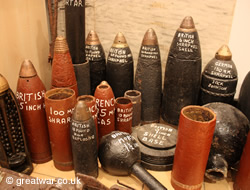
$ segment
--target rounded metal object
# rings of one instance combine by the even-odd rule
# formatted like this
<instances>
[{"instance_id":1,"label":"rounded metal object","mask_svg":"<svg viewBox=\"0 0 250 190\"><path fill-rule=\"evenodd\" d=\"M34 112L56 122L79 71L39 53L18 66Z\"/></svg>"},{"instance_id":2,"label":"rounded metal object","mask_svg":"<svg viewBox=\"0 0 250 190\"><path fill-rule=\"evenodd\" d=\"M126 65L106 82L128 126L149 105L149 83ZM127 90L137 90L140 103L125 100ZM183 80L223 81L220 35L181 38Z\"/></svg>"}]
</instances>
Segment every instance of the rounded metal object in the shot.
<instances>
[{"instance_id":1,"label":"rounded metal object","mask_svg":"<svg viewBox=\"0 0 250 190\"><path fill-rule=\"evenodd\" d=\"M216 124L209 156L205 176L214 181L223 179L228 176L226 176L228 168L230 168L236 164L240 159L249 129L250 124L247 118L241 111L234 107L228 104L224 103L216 102L207 104L203 106L214 111L216 115Z\"/></svg>"},{"instance_id":2,"label":"rounded metal object","mask_svg":"<svg viewBox=\"0 0 250 190\"><path fill-rule=\"evenodd\" d=\"M140 159L140 150L138 145L135 140L130 134L125 132L114 131L109 134L102 137L99 148L98 156L102 166L104 170L113 175L128 175L132 173L148 186L150 190L166 190L166 188L157 180L144 169L138 162Z\"/></svg>"}]
</instances>

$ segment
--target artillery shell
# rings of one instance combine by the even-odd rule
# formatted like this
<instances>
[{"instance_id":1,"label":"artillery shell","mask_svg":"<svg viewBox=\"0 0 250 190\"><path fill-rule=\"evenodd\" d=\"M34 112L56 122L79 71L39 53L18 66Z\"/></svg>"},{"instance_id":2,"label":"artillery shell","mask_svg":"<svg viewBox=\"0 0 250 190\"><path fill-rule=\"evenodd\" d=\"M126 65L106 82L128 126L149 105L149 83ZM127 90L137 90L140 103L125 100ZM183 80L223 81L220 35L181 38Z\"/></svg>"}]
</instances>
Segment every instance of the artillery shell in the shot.
<instances>
[{"instance_id":1,"label":"artillery shell","mask_svg":"<svg viewBox=\"0 0 250 190\"><path fill-rule=\"evenodd\" d=\"M162 76L161 63L160 52L157 37L155 31L150 27L145 34L142 42L138 60L136 72L135 77L135 89L141 92L142 101L141 110L141 118L143 123L152 123L159 122L160 118L160 114L162 86Z\"/></svg>"},{"instance_id":2,"label":"artillery shell","mask_svg":"<svg viewBox=\"0 0 250 190\"><path fill-rule=\"evenodd\" d=\"M77 97L78 95L78 91L76 79L74 70L68 46L65 38L63 37L57 37L55 42L54 55L52 66L52 77L51 82L52 88L70 88L74 90L76 94Z\"/></svg>"},{"instance_id":3,"label":"artillery shell","mask_svg":"<svg viewBox=\"0 0 250 190\"><path fill-rule=\"evenodd\" d=\"M238 106L241 111L246 115L249 121L250 121L250 73L249 71L245 78L242 84L239 95Z\"/></svg>"},{"instance_id":4,"label":"artillery shell","mask_svg":"<svg viewBox=\"0 0 250 190\"><path fill-rule=\"evenodd\" d=\"M96 133L98 136L98 111L96 102L96 98L94 96L88 95L82 95L84 96L79 96L77 99L77 101L84 101L84 103L88 106L89 110L92 115L92 117L94 121L96 128ZM97 140L97 146L99 143L98 138L96 138Z\"/></svg>"},{"instance_id":5,"label":"artillery shell","mask_svg":"<svg viewBox=\"0 0 250 190\"><path fill-rule=\"evenodd\" d=\"M179 28L176 32L171 45L166 66L165 73L164 85L162 105L162 118L167 122L176 126L178 123L180 112L182 108L188 105L194 105L198 103L198 96L200 84L201 66L201 55L200 44L198 34L193 21L192 17L189 16L184 18Z\"/></svg>"},{"instance_id":6,"label":"artillery shell","mask_svg":"<svg viewBox=\"0 0 250 190\"><path fill-rule=\"evenodd\" d=\"M74 168L76 173L81 173L95 177L99 176L98 175L97 148L97 142L96 129L94 121L88 107L85 103L85 101L79 100L76 104L74 111L73 111L70 131L71 135L71 143L72 147L73 157Z\"/></svg>"},{"instance_id":7,"label":"artillery shell","mask_svg":"<svg viewBox=\"0 0 250 190\"><path fill-rule=\"evenodd\" d=\"M73 64L80 64L86 61L85 52L85 1L69 1L67 0L65 3L65 16L66 34L66 38L69 46L70 54L71 55Z\"/></svg>"},{"instance_id":8,"label":"artillery shell","mask_svg":"<svg viewBox=\"0 0 250 190\"><path fill-rule=\"evenodd\" d=\"M110 133L115 130L115 98L112 89L109 84L105 81L102 81L97 87L95 92L95 96L98 110L98 136L100 141L101 137L105 135Z\"/></svg>"},{"instance_id":9,"label":"artillery shell","mask_svg":"<svg viewBox=\"0 0 250 190\"><path fill-rule=\"evenodd\" d=\"M18 103L13 92L9 87L7 80L0 74L0 165L3 167L26 174L30 174L33 170L33 167L31 161L30 154L27 147L23 126L21 115L18 105Z\"/></svg>"},{"instance_id":10,"label":"artillery shell","mask_svg":"<svg viewBox=\"0 0 250 190\"><path fill-rule=\"evenodd\" d=\"M227 45L223 45L216 53L214 58L207 64L202 74L201 87L199 99L199 104L202 105L212 102L222 102L230 104L233 104L233 100L236 89L237 82L238 80L236 67L233 61L232 60L232 55L228 46Z\"/></svg>"},{"instance_id":11,"label":"artillery shell","mask_svg":"<svg viewBox=\"0 0 250 190\"><path fill-rule=\"evenodd\" d=\"M122 97L127 90L132 90L133 88L133 77L134 73L133 68L134 68L133 63L133 59L131 51L128 45L124 35L120 32L116 35L113 45L110 49L109 54L107 59L106 76L107 81L110 85L113 90L115 97Z\"/></svg>"},{"instance_id":12,"label":"artillery shell","mask_svg":"<svg viewBox=\"0 0 250 190\"><path fill-rule=\"evenodd\" d=\"M141 92L136 90L129 90L125 92L124 97L125 97L129 98L132 102L133 106L132 125L132 127L139 126L141 122Z\"/></svg>"},{"instance_id":13,"label":"artillery shell","mask_svg":"<svg viewBox=\"0 0 250 190\"><path fill-rule=\"evenodd\" d=\"M216 115L210 109L199 106L185 106L181 111L178 130L178 134L174 160L173 168L171 176L171 183L175 190L182 190L193 189L197 190L201 189L203 181L206 165L210 149L216 122Z\"/></svg>"},{"instance_id":14,"label":"artillery shell","mask_svg":"<svg viewBox=\"0 0 250 190\"><path fill-rule=\"evenodd\" d=\"M46 91L45 87L38 75L31 61L25 59L21 66L18 80L17 87L16 97L19 103L19 108L20 108L24 126L28 146L30 151L32 162L37 163L44 163L52 159L49 141L49 137L45 111L44 104L44 95Z\"/></svg>"},{"instance_id":15,"label":"artillery shell","mask_svg":"<svg viewBox=\"0 0 250 190\"><path fill-rule=\"evenodd\" d=\"M104 80L106 79L106 64L105 53L102 46L97 34L95 31L91 30L88 35L86 41L86 46L85 50L86 54L86 59L89 61L90 65L90 72L91 90L91 94L94 95L95 90L98 85Z\"/></svg>"},{"instance_id":16,"label":"artillery shell","mask_svg":"<svg viewBox=\"0 0 250 190\"><path fill-rule=\"evenodd\" d=\"M121 131L126 132L130 134L131 134L132 130L132 121L133 105L130 99L125 97L118 97L120 98L116 98L115 103L115 107L116 111L115 116L115 127L117 131Z\"/></svg>"},{"instance_id":17,"label":"artillery shell","mask_svg":"<svg viewBox=\"0 0 250 190\"><path fill-rule=\"evenodd\" d=\"M49 133L51 145L52 155L55 167L60 170L64 171L73 170L73 162L71 145L70 132L70 124L72 113L76 103L75 91L71 89L67 88L57 88L49 90L45 93L45 107L48 124Z\"/></svg>"},{"instance_id":18,"label":"artillery shell","mask_svg":"<svg viewBox=\"0 0 250 190\"><path fill-rule=\"evenodd\" d=\"M250 186L250 167L249 163L250 157L250 131L248 134L247 141L244 148L241 158L239 168L234 185L234 190L248 190Z\"/></svg>"}]
</instances>

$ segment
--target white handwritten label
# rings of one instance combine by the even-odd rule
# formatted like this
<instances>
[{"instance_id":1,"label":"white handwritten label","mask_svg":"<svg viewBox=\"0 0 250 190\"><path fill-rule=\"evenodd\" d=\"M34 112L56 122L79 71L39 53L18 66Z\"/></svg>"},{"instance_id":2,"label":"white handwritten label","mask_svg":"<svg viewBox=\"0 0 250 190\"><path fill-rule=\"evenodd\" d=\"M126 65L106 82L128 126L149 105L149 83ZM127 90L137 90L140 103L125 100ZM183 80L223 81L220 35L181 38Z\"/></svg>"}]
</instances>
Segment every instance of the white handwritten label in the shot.
<instances>
[{"instance_id":1,"label":"white handwritten label","mask_svg":"<svg viewBox=\"0 0 250 190\"><path fill-rule=\"evenodd\" d=\"M86 45L85 52L86 54L86 58L90 61L100 60L102 57L101 52L102 54L102 50L100 48L102 47L99 45Z\"/></svg>"},{"instance_id":2,"label":"white handwritten label","mask_svg":"<svg viewBox=\"0 0 250 190\"><path fill-rule=\"evenodd\" d=\"M177 34L177 40L176 45L178 49L178 51L187 52L193 52L193 51L198 49L198 45L194 43L196 42L195 41L194 34L190 34L181 32Z\"/></svg>"},{"instance_id":3,"label":"white handwritten label","mask_svg":"<svg viewBox=\"0 0 250 190\"><path fill-rule=\"evenodd\" d=\"M132 58L132 56L131 52L127 52L127 49L123 48L117 48L111 47L110 51L109 52L108 61L116 62L121 63L128 63L129 60L127 59Z\"/></svg>"},{"instance_id":4,"label":"white handwritten label","mask_svg":"<svg viewBox=\"0 0 250 190\"><path fill-rule=\"evenodd\" d=\"M99 114L98 120L98 124L105 125L110 125L111 123L110 116L114 115L115 111L114 104L115 106L115 99L113 98L107 100L101 99L96 98L96 102L98 110L98 116ZM112 108L113 106L113 110Z\"/></svg>"},{"instance_id":5,"label":"white handwritten label","mask_svg":"<svg viewBox=\"0 0 250 190\"><path fill-rule=\"evenodd\" d=\"M121 109L123 108L117 108L116 111L117 112L116 115L116 121L119 122L128 122L132 120L132 109L134 108L130 107L132 108Z\"/></svg>"},{"instance_id":6,"label":"white handwritten label","mask_svg":"<svg viewBox=\"0 0 250 190\"><path fill-rule=\"evenodd\" d=\"M159 59L159 53L158 48L151 46L142 46L141 49L140 54L141 58L154 59Z\"/></svg>"},{"instance_id":7,"label":"white handwritten label","mask_svg":"<svg viewBox=\"0 0 250 190\"><path fill-rule=\"evenodd\" d=\"M50 113L49 117L48 122L58 124L66 124L70 122L71 120L71 116L73 112L74 108L68 109L67 111L61 110L55 110L51 107L49 107L49 115Z\"/></svg>"},{"instance_id":8,"label":"white handwritten label","mask_svg":"<svg viewBox=\"0 0 250 190\"><path fill-rule=\"evenodd\" d=\"M34 93L28 93L16 92L16 97L19 103L20 110L29 111L38 111L44 109L44 104L43 100L45 92L45 90Z\"/></svg>"},{"instance_id":9,"label":"white handwritten label","mask_svg":"<svg viewBox=\"0 0 250 190\"><path fill-rule=\"evenodd\" d=\"M157 124L150 124L152 125L148 126L144 129L143 128L141 133L138 133L138 138L145 144L149 146L155 147L156 146L160 148L166 148L173 145L172 144L170 140L169 142L171 136L173 135L173 137L171 139L175 137L176 133L177 132L173 130L173 128Z\"/></svg>"},{"instance_id":10,"label":"white handwritten label","mask_svg":"<svg viewBox=\"0 0 250 190\"><path fill-rule=\"evenodd\" d=\"M122 132L118 132L120 133L112 134L111 136L112 138L116 138L119 137L117 140L117 141L120 145L124 146L127 151L129 152L134 150L138 147L140 146L136 143L135 138L129 135L124 136L124 133ZM121 136L122 136L124 137L120 137Z\"/></svg>"},{"instance_id":11,"label":"white handwritten label","mask_svg":"<svg viewBox=\"0 0 250 190\"><path fill-rule=\"evenodd\" d=\"M84 7L83 1L81 0L66 0L65 5L69 6L78 7Z\"/></svg>"},{"instance_id":12,"label":"white handwritten label","mask_svg":"<svg viewBox=\"0 0 250 190\"><path fill-rule=\"evenodd\" d=\"M222 61L216 61L214 65L216 65L213 68L212 72L211 70L211 75L216 76L222 78L230 79L234 78L233 75L232 70L233 68L231 64L220 62Z\"/></svg>"},{"instance_id":13,"label":"white handwritten label","mask_svg":"<svg viewBox=\"0 0 250 190\"><path fill-rule=\"evenodd\" d=\"M90 129L91 127L88 122L84 123L79 123L74 121L73 120L71 124L72 134L71 132L72 136L72 139L76 141L85 142L95 139L95 138L94 134L91 134L91 129Z\"/></svg>"}]
</instances>

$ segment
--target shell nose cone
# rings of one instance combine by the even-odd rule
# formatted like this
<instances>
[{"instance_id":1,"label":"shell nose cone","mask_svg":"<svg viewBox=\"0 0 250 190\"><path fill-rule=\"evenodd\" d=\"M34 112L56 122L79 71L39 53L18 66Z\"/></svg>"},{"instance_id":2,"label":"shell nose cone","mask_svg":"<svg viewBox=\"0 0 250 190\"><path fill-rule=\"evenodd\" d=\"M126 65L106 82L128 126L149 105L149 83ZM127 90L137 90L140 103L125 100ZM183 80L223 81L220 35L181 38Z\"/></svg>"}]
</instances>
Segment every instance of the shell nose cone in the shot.
<instances>
[{"instance_id":1,"label":"shell nose cone","mask_svg":"<svg viewBox=\"0 0 250 190\"><path fill-rule=\"evenodd\" d=\"M32 77L37 75L36 69L35 68L31 61L27 59L26 59L22 62L19 74L19 76L24 78L28 77Z\"/></svg>"},{"instance_id":2,"label":"shell nose cone","mask_svg":"<svg viewBox=\"0 0 250 190\"><path fill-rule=\"evenodd\" d=\"M216 52L215 57L216 59L221 60L231 60L232 58L232 54L228 46L226 45L222 45L222 47Z\"/></svg>"},{"instance_id":3,"label":"shell nose cone","mask_svg":"<svg viewBox=\"0 0 250 190\"><path fill-rule=\"evenodd\" d=\"M155 31L151 28L147 30L144 36L142 43L142 45L158 45L158 41Z\"/></svg>"},{"instance_id":4,"label":"shell nose cone","mask_svg":"<svg viewBox=\"0 0 250 190\"><path fill-rule=\"evenodd\" d=\"M86 44L91 45L100 44L100 42L99 38L97 34L94 30L91 30L88 34L88 35L86 39Z\"/></svg>"},{"instance_id":5,"label":"shell nose cone","mask_svg":"<svg viewBox=\"0 0 250 190\"><path fill-rule=\"evenodd\" d=\"M116 36L114 40L113 47L127 47L128 46L125 36L124 37L123 33L119 32Z\"/></svg>"},{"instance_id":6,"label":"shell nose cone","mask_svg":"<svg viewBox=\"0 0 250 190\"><path fill-rule=\"evenodd\" d=\"M91 114L88 107L86 105L84 101L85 100L80 100L76 103L75 108L72 115L72 119L76 121L85 121L90 119L91 118Z\"/></svg>"},{"instance_id":7,"label":"shell nose cone","mask_svg":"<svg viewBox=\"0 0 250 190\"><path fill-rule=\"evenodd\" d=\"M58 36L55 41L54 52L58 52L61 53L59 52L63 53L69 51L69 48L65 37L61 36Z\"/></svg>"},{"instance_id":8,"label":"shell nose cone","mask_svg":"<svg viewBox=\"0 0 250 190\"><path fill-rule=\"evenodd\" d=\"M195 27L193 19L191 16L186 16L183 20L180 26L180 28L185 29L195 29Z\"/></svg>"},{"instance_id":9,"label":"shell nose cone","mask_svg":"<svg viewBox=\"0 0 250 190\"><path fill-rule=\"evenodd\" d=\"M3 75L1 73L0 75L0 93L1 93L9 89L9 85L7 81Z\"/></svg>"}]
</instances>

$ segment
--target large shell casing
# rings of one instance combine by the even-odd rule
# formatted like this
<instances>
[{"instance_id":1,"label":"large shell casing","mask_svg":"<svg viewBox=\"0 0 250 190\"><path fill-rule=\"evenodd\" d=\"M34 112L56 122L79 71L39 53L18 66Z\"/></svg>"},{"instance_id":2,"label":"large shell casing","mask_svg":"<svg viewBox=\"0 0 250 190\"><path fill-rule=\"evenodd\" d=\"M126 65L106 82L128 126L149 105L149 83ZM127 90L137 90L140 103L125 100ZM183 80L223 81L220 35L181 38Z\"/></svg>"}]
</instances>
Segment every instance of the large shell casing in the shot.
<instances>
[{"instance_id":1,"label":"large shell casing","mask_svg":"<svg viewBox=\"0 0 250 190\"><path fill-rule=\"evenodd\" d=\"M132 123L132 127L139 126L141 123L141 92L136 90L129 90L125 92L124 97L125 97L129 98L132 102L133 106Z\"/></svg>"},{"instance_id":2,"label":"large shell casing","mask_svg":"<svg viewBox=\"0 0 250 190\"><path fill-rule=\"evenodd\" d=\"M79 96L77 99L77 101L84 101L84 102L88 107L94 121L96 128L96 133L98 136L98 110L96 102L96 98L94 96L88 95L82 95L84 96ZM98 138L96 138L97 142L97 146L99 143L99 142Z\"/></svg>"},{"instance_id":3,"label":"large shell casing","mask_svg":"<svg viewBox=\"0 0 250 190\"><path fill-rule=\"evenodd\" d=\"M70 129L71 137L71 141L73 156L74 169L76 173L81 173L95 177L99 176L98 175L97 148L97 140L96 129L94 121L88 107L85 103L85 101L79 100L76 104L74 111L73 110L71 125Z\"/></svg>"},{"instance_id":4,"label":"large shell casing","mask_svg":"<svg viewBox=\"0 0 250 190\"><path fill-rule=\"evenodd\" d=\"M207 162L213 136L214 128L215 130L216 116L212 110L199 106L191 106L193 105L184 107L181 111L179 123L178 134L173 167L171 178L171 183L175 190L186 190L191 189L196 190L201 189L202 185Z\"/></svg>"},{"instance_id":5,"label":"large shell casing","mask_svg":"<svg viewBox=\"0 0 250 190\"><path fill-rule=\"evenodd\" d=\"M110 49L109 54L107 59L106 74L106 79L107 81L110 85L113 90L115 97L123 97L125 91L133 89L134 67L133 59L131 51L128 45L124 35L120 32L116 35L113 45Z\"/></svg>"},{"instance_id":6,"label":"large shell casing","mask_svg":"<svg viewBox=\"0 0 250 190\"><path fill-rule=\"evenodd\" d=\"M30 174L33 170L33 167L31 161L30 154L27 147L21 115L18 105L18 103L13 92L9 87L7 80L0 74L0 163L1 167L9 168L9 169L26 174Z\"/></svg>"},{"instance_id":7,"label":"large shell casing","mask_svg":"<svg viewBox=\"0 0 250 190\"><path fill-rule=\"evenodd\" d=\"M84 95L89 95L91 93L90 80L90 65L88 59L86 62L79 64L73 64L74 69L77 82L78 92L78 94L79 96Z\"/></svg>"},{"instance_id":8,"label":"large shell casing","mask_svg":"<svg viewBox=\"0 0 250 190\"><path fill-rule=\"evenodd\" d=\"M250 131L248 134L247 141L244 148L241 158L239 168L234 185L234 190L248 190L250 186L250 166L249 162L250 158Z\"/></svg>"},{"instance_id":9,"label":"large shell casing","mask_svg":"<svg viewBox=\"0 0 250 190\"><path fill-rule=\"evenodd\" d=\"M102 81L106 79L106 64L105 53L103 49L102 45L96 32L92 30L91 30L88 35L86 41L86 46L85 50L86 54L86 60L87 58L90 64L90 73L91 89L91 93L93 96L96 88Z\"/></svg>"},{"instance_id":10,"label":"large shell casing","mask_svg":"<svg viewBox=\"0 0 250 190\"><path fill-rule=\"evenodd\" d=\"M180 27L176 32L171 45L167 61L165 72L164 84L162 104L162 116L163 120L169 123L174 125L178 125L179 116L182 108L188 105L196 105L198 102L198 95L200 86L201 64L201 52L199 38L197 31L195 28L194 23L192 17L185 17Z\"/></svg>"},{"instance_id":11,"label":"large shell casing","mask_svg":"<svg viewBox=\"0 0 250 190\"><path fill-rule=\"evenodd\" d=\"M69 48L72 59L73 64L80 64L86 61L85 54L85 0L73 1L69 1L67 0L65 3L65 15L66 35L67 41L69 45Z\"/></svg>"},{"instance_id":12,"label":"large shell casing","mask_svg":"<svg viewBox=\"0 0 250 190\"><path fill-rule=\"evenodd\" d=\"M67 171L73 169L73 162L71 145L70 134L70 124L72 113L76 103L75 91L71 89L67 88L56 88L50 90L45 93L45 107L50 139L52 154L53 159L55 167L60 170Z\"/></svg>"},{"instance_id":13,"label":"large shell casing","mask_svg":"<svg viewBox=\"0 0 250 190\"><path fill-rule=\"evenodd\" d=\"M78 91L76 79L74 70L66 39L63 37L57 37L55 42L54 55L52 66L52 75L51 82L52 88L70 88L74 90L76 94L77 97L78 95Z\"/></svg>"},{"instance_id":14,"label":"large shell casing","mask_svg":"<svg viewBox=\"0 0 250 190\"><path fill-rule=\"evenodd\" d=\"M103 81L97 86L94 97L95 95L98 111L98 136L100 141L101 137L105 135L110 133L115 130L115 98L111 87L110 86L106 81Z\"/></svg>"},{"instance_id":15,"label":"large shell casing","mask_svg":"<svg viewBox=\"0 0 250 190\"><path fill-rule=\"evenodd\" d=\"M242 84L239 95L238 102L238 106L241 111L246 115L249 121L250 121L250 73L249 71L245 78Z\"/></svg>"},{"instance_id":16,"label":"large shell casing","mask_svg":"<svg viewBox=\"0 0 250 190\"><path fill-rule=\"evenodd\" d=\"M44 102L44 95L46 91L45 87L38 75L31 61L25 59L21 66L17 86L16 97L19 103L19 107L21 111L22 118L27 142L31 156L32 162L37 163L44 163L52 159L51 153L47 123Z\"/></svg>"},{"instance_id":17,"label":"large shell casing","mask_svg":"<svg viewBox=\"0 0 250 190\"><path fill-rule=\"evenodd\" d=\"M226 103L233 104L233 100L236 89L237 82L238 80L236 67L233 61L232 60L232 55L228 46L227 45L223 45L216 53L214 58L207 64L202 74L201 87L199 99L199 104L202 105L212 102L222 102Z\"/></svg>"},{"instance_id":18,"label":"large shell casing","mask_svg":"<svg viewBox=\"0 0 250 190\"><path fill-rule=\"evenodd\" d=\"M160 112L162 92L162 77L161 60L159 47L157 38L156 34L154 30L150 28L145 34L141 46L137 66L135 77L135 89L141 92L142 99L141 114L141 118L143 123L152 123L159 122L160 118Z\"/></svg>"},{"instance_id":19,"label":"large shell casing","mask_svg":"<svg viewBox=\"0 0 250 190\"><path fill-rule=\"evenodd\" d=\"M213 181L222 180L227 177L228 169L235 166L235 165L240 159L246 140L250 125L248 120L246 116L239 110L233 106L225 103L217 102L213 102L205 105L204 106L214 111L216 115L216 124L212 143L209 156L205 176Z\"/></svg>"},{"instance_id":20,"label":"large shell casing","mask_svg":"<svg viewBox=\"0 0 250 190\"><path fill-rule=\"evenodd\" d=\"M115 116L115 127L117 131L121 131L126 132L130 134L132 133L132 120L133 106L132 102L129 98L123 97L118 97L120 98L116 98L115 103L115 107L116 111Z\"/></svg>"}]
</instances>

